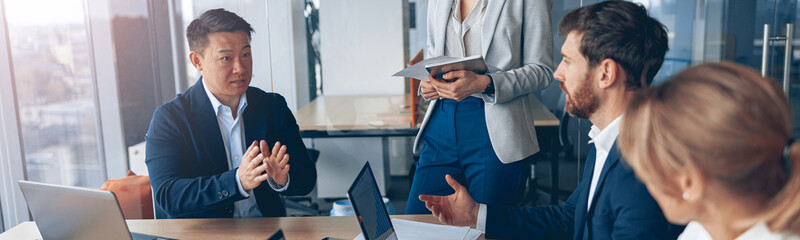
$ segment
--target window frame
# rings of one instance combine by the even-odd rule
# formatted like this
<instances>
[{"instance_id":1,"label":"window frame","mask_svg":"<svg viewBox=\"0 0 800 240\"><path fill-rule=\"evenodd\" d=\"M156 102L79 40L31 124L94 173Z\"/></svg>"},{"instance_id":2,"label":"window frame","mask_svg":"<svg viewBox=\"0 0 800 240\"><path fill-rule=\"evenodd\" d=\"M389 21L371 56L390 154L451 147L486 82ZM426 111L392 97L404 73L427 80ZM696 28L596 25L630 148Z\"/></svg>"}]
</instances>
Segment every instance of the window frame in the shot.
<instances>
[{"instance_id":1,"label":"window frame","mask_svg":"<svg viewBox=\"0 0 800 240\"><path fill-rule=\"evenodd\" d=\"M2 209L3 229L8 229L23 221L31 220L23 195L17 186L17 181L27 179L24 156L24 151L22 147L22 136L20 130L19 113L16 101L16 90L13 77L12 58L10 51L10 44L8 36L8 26L6 18L4 1L0 1L0 177L0 205Z\"/></svg>"},{"instance_id":2,"label":"window frame","mask_svg":"<svg viewBox=\"0 0 800 240\"><path fill-rule=\"evenodd\" d=\"M85 11L85 26L87 30L88 44L90 54L89 64L91 69L97 121L97 135L99 158L104 170L104 178L109 179L124 177L129 167L128 162L127 150L125 146L121 111L120 113L118 80L115 63L113 36L111 30L111 14L108 1L82 0L81 4ZM0 0L0 205L2 216L1 224L3 230L12 228L22 222L32 220L23 196L17 185L18 181L28 179L19 115L13 65L13 57L10 50L10 41L4 0ZM114 89L111 91L100 91L100 89Z\"/></svg>"},{"instance_id":3,"label":"window frame","mask_svg":"<svg viewBox=\"0 0 800 240\"><path fill-rule=\"evenodd\" d=\"M94 83L95 101L99 125L98 143L102 158L101 162L105 167L105 180L124 177L129 168L128 163L127 147L125 146L124 131L120 109L120 101L115 56L115 52L111 24L112 15L110 9L110 1L84 0L86 18L87 32L89 39L90 63L93 74L92 79ZM109 91L100 91L100 89L112 89ZM97 79L108 79L103 81Z\"/></svg>"}]
</instances>

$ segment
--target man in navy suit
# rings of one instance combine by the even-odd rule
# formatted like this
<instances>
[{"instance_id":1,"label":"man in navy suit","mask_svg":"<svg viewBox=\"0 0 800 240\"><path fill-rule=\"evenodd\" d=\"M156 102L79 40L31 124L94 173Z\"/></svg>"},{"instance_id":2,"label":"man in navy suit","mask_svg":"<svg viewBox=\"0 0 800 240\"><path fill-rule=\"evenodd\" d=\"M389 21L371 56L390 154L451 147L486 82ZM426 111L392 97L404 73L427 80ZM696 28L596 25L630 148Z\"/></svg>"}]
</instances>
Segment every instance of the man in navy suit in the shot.
<instances>
[{"instance_id":1,"label":"man in navy suit","mask_svg":"<svg viewBox=\"0 0 800 240\"><path fill-rule=\"evenodd\" d=\"M634 3L619 1L605 1L577 9L566 15L559 25L559 33L567 37L561 49L562 61L554 74L567 98L565 110L574 116L590 120L593 125L589 135L594 146L588 154L582 180L563 205L531 208L479 204L473 201L465 188L448 175L445 179L457 193L447 196L420 196L430 210L443 222L454 225L475 225L480 230L484 230L487 238L584 239L675 239L681 228L669 224L657 204L630 168L623 163L615 145L621 117L637 89L648 87L662 64L668 45L666 29L662 24L647 15L646 9Z\"/></svg>"},{"instance_id":2,"label":"man in navy suit","mask_svg":"<svg viewBox=\"0 0 800 240\"><path fill-rule=\"evenodd\" d=\"M146 162L149 170L157 212L165 213L168 218L272 217L285 215L285 210L279 195L306 195L312 190L316 181L316 170L299 135L299 128L283 97L275 93L267 93L255 87L250 87L252 62L250 35L253 30L245 20L233 13L220 9L206 11L187 27L187 37L191 51L189 57L193 66L203 75L194 85L168 102L156 109L146 137Z\"/></svg>"}]
</instances>

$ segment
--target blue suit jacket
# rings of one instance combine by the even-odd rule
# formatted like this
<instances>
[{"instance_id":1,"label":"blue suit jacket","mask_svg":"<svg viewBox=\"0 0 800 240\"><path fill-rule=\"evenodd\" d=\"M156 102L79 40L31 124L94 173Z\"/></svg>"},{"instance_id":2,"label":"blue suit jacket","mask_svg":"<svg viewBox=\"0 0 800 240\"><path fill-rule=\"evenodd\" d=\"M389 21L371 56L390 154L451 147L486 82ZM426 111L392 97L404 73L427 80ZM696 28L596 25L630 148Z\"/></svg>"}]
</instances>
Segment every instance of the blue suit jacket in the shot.
<instances>
[{"instance_id":1,"label":"blue suit jacket","mask_svg":"<svg viewBox=\"0 0 800 240\"><path fill-rule=\"evenodd\" d=\"M229 170L229 162L215 113L200 78L196 84L155 110L146 138L146 163L148 167L157 210L164 211L169 218L208 218L233 217L234 203L245 198L239 193L235 178L237 166ZM287 146L287 151L290 156L290 182L286 190L279 194L290 195L306 195L312 190L316 181L316 170L299 135L299 128L283 97L275 93L267 93L257 88L251 87L246 91L248 104L242 115L244 123L245 146L249 146L254 140L266 140L271 147L277 140ZM253 190L259 210L266 217L285 216L285 210L278 193L273 190L266 181Z\"/></svg>"},{"instance_id":2,"label":"blue suit jacket","mask_svg":"<svg viewBox=\"0 0 800 240\"><path fill-rule=\"evenodd\" d=\"M591 209L587 212L588 197L595 161L595 147L591 149L588 155L582 180L563 205L531 208L525 208L498 206L487 206L486 238L542 239L671 239L675 239L684 228L669 224L655 201L644 186L636 177L633 171L621 161L615 144L607 158L598 181Z\"/></svg>"}]
</instances>

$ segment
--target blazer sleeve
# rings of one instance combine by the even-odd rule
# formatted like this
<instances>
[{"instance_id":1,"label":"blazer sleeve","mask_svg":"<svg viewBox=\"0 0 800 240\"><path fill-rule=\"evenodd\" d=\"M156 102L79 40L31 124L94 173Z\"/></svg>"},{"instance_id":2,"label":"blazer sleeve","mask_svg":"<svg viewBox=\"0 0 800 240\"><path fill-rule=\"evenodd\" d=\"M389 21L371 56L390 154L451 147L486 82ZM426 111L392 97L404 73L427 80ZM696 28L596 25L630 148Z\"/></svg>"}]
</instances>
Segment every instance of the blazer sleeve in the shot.
<instances>
[{"instance_id":1,"label":"blazer sleeve","mask_svg":"<svg viewBox=\"0 0 800 240\"><path fill-rule=\"evenodd\" d=\"M299 133L299 127L294 116L288 107L284 98L277 94L277 105L280 112L279 116L283 116L282 124L278 129L277 139L282 144L287 146L287 152L289 155L289 167L290 165L289 175L291 179L286 190L278 193L284 195L296 196L309 194L313 189L317 179L317 175L315 165L312 161L304 144ZM268 188L267 184L261 184Z\"/></svg>"},{"instance_id":2,"label":"blazer sleeve","mask_svg":"<svg viewBox=\"0 0 800 240\"><path fill-rule=\"evenodd\" d=\"M574 192L570 195L565 203L561 206L554 205L543 207L526 208L503 206L493 206L487 205L486 238L513 239L526 239L536 235L538 239L571 239L574 233L575 211L581 189L588 188L587 181L581 181Z\"/></svg>"},{"instance_id":3,"label":"blazer sleeve","mask_svg":"<svg viewBox=\"0 0 800 240\"><path fill-rule=\"evenodd\" d=\"M495 91L494 97L487 95L483 96L484 101L491 104L502 103L512 100L519 96L529 94L547 87L553 82L553 39L550 13L552 6L552 0L523 0L522 38L521 41L522 49L519 49L523 62L521 67L512 69L505 71L489 74L494 81Z\"/></svg>"},{"instance_id":4,"label":"blazer sleeve","mask_svg":"<svg viewBox=\"0 0 800 240\"><path fill-rule=\"evenodd\" d=\"M681 227L669 224L665 218L659 206L649 193L644 184L637 180L635 174L631 171L626 171L625 174L616 174L622 178L613 184L614 192L619 194L612 195L612 201L616 214L611 239L676 239L679 232L675 229L682 230ZM620 167L628 167L626 166L617 166Z\"/></svg>"},{"instance_id":5,"label":"blazer sleeve","mask_svg":"<svg viewBox=\"0 0 800 240\"><path fill-rule=\"evenodd\" d=\"M238 187L235 180L236 170L230 170L220 174L198 177L197 162L190 146L190 142L184 137L188 130L187 121L180 121L181 117L176 117L181 111L169 111L162 106L158 108L155 112L146 136L146 160L156 203L163 210L171 216L178 217L202 211L206 211L229 205L244 198L238 192Z\"/></svg>"}]
</instances>

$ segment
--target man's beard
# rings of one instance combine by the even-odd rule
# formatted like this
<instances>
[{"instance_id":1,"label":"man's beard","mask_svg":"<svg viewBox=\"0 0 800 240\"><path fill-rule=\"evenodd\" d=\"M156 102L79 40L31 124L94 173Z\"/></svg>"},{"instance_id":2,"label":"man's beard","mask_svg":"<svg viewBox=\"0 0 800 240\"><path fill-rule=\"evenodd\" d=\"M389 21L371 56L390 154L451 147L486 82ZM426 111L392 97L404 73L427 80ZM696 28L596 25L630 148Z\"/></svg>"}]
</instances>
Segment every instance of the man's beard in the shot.
<instances>
[{"instance_id":1,"label":"man's beard","mask_svg":"<svg viewBox=\"0 0 800 240\"><path fill-rule=\"evenodd\" d=\"M564 87L562 82L562 89L567 95L567 100L565 106L565 111L571 115L578 118L584 119L588 119L599 107L599 99L592 93L589 81L584 81L584 84L579 85L577 89L573 95L568 94Z\"/></svg>"}]
</instances>

